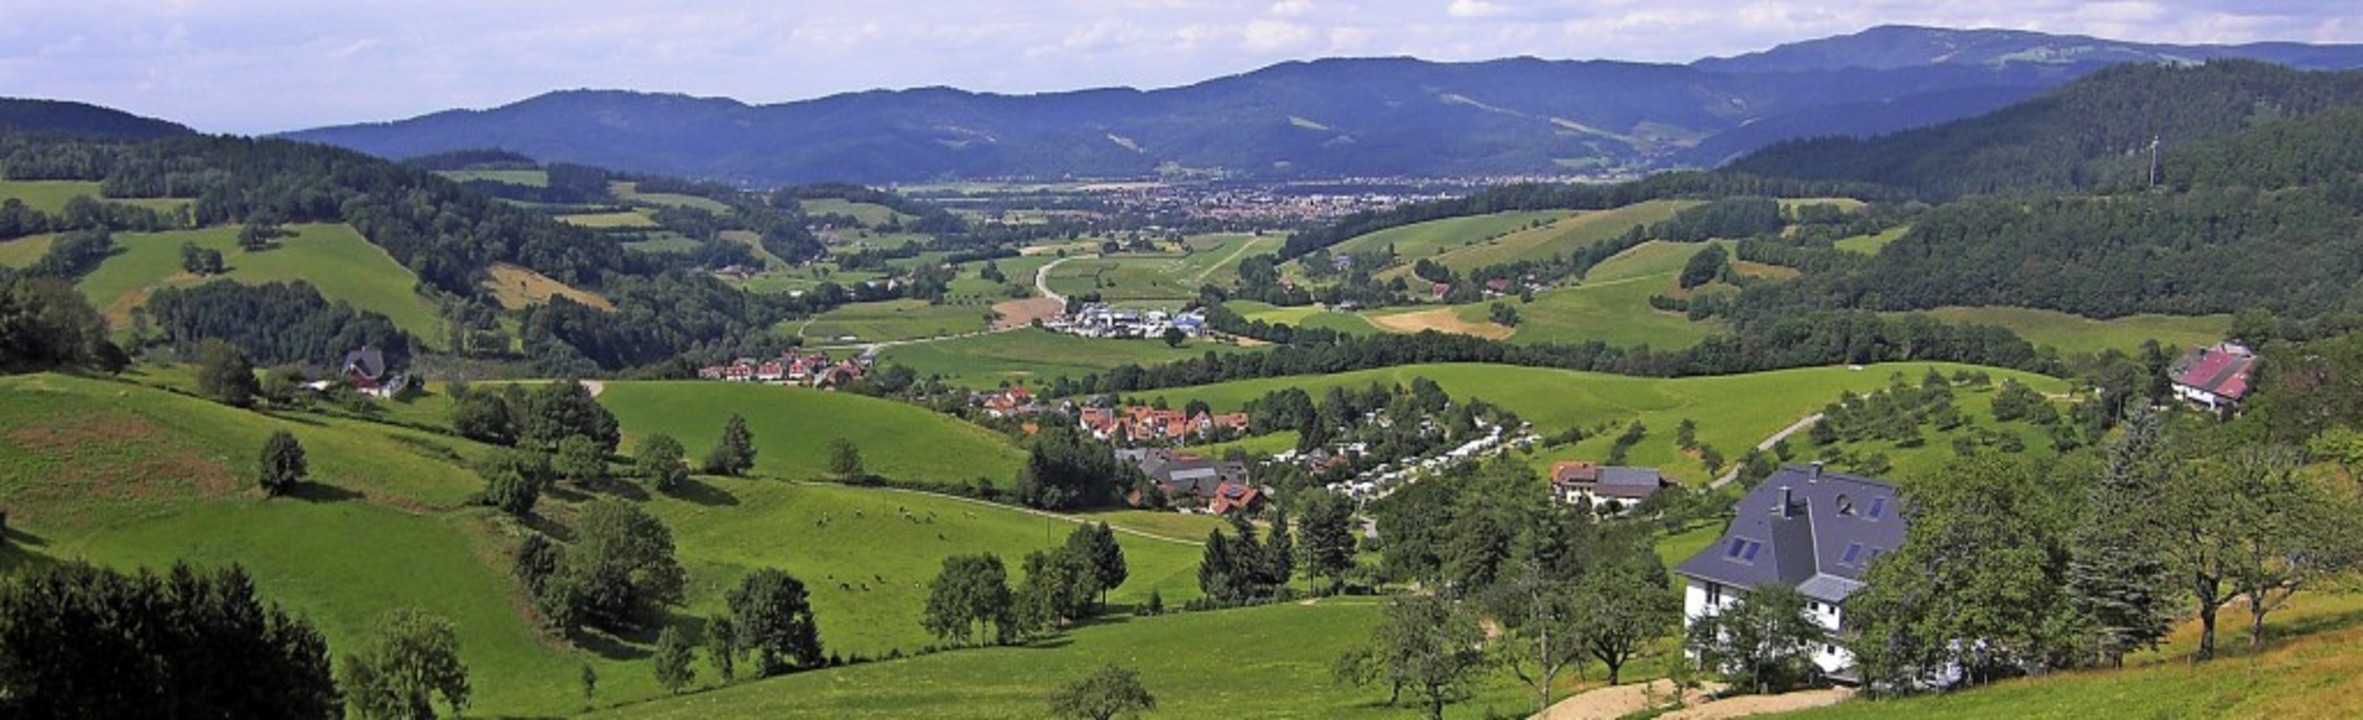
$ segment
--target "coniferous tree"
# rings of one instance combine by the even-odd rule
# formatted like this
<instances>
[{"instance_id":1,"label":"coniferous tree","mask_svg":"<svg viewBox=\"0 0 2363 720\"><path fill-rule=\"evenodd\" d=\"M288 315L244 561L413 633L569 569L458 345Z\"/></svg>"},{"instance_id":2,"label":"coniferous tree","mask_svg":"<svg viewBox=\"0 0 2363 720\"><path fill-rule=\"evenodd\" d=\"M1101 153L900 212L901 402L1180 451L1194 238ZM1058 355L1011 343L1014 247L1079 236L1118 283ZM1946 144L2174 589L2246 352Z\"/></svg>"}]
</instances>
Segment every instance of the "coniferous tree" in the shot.
<instances>
[{"instance_id":1,"label":"coniferous tree","mask_svg":"<svg viewBox=\"0 0 2363 720\"><path fill-rule=\"evenodd\" d=\"M2173 615L2173 592L2168 566L2154 549L2160 541L2146 520L2160 487L2154 474L2162 469L2154 455L2163 431L2163 418L2154 411L2137 405L2121 424L2123 434L2106 449L2107 466L2102 476L2091 487L2082 520L2073 532L2068 577L2069 591L2078 613L2094 626L2096 659L2103 665L2121 666L2125 653L2155 646L2170 628Z\"/></svg>"}]
</instances>

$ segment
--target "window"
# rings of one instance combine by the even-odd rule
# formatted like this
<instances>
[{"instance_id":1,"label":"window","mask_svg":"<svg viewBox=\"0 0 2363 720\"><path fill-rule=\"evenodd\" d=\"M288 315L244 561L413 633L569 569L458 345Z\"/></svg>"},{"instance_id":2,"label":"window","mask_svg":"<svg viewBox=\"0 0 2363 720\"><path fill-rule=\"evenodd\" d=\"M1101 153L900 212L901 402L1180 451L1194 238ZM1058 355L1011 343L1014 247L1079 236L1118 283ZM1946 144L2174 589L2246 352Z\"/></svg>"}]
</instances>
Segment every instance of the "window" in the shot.
<instances>
[{"instance_id":1,"label":"window","mask_svg":"<svg viewBox=\"0 0 2363 720\"><path fill-rule=\"evenodd\" d=\"M1825 644L1824 654L1835 654L1836 650L1834 644Z\"/></svg>"},{"instance_id":2,"label":"window","mask_svg":"<svg viewBox=\"0 0 2363 720\"><path fill-rule=\"evenodd\" d=\"M1887 498L1883 497L1874 498L1870 507L1866 514L1868 518L1875 519L1882 517Z\"/></svg>"},{"instance_id":3,"label":"window","mask_svg":"<svg viewBox=\"0 0 2363 720\"><path fill-rule=\"evenodd\" d=\"M1860 543L1849 543L1844 550L1840 563L1844 565L1852 565L1856 564L1861 554L1863 548Z\"/></svg>"},{"instance_id":4,"label":"window","mask_svg":"<svg viewBox=\"0 0 2363 720\"><path fill-rule=\"evenodd\" d=\"M1728 558L1736 558L1745 550L1748 541L1741 538L1733 538L1730 542L1726 556Z\"/></svg>"},{"instance_id":5,"label":"window","mask_svg":"<svg viewBox=\"0 0 2363 720\"><path fill-rule=\"evenodd\" d=\"M1834 505L1839 515L1852 515L1855 511L1853 503L1847 494L1838 494L1835 499Z\"/></svg>"},{"instance_id":6,"label":"window","mask_svg":"<svg viewBox=\"0 0 2363 720\"><path fill-rule=\"evenodd\" d=\"M1710 610L1715 606L1720 604L1722 599L1722 585L1715 583L1707 583L1705 587L1706 602Z\"/></svg>"},{"instance_id":7,"label":"window","mask_svg":"<svg viewBox=\"0 0 2363 720\"><path fill-rule=\"evenodd\" d=\"M1818 613L1822 610L1821 606L1817 601L1809 602L1809 609L1811 612Z\"/></svg>"},{"instance_id":8,"label":"window","mask_svg":"<svg viewBox=\"0 0 2363 720\"><path fill-rule=\"evenodd\" d=\"M1748 541L1741 555L1742 560L1748 562L1752 562L1756 557L1761 545L1759 541Z\"/></svg>"}]
</instances>

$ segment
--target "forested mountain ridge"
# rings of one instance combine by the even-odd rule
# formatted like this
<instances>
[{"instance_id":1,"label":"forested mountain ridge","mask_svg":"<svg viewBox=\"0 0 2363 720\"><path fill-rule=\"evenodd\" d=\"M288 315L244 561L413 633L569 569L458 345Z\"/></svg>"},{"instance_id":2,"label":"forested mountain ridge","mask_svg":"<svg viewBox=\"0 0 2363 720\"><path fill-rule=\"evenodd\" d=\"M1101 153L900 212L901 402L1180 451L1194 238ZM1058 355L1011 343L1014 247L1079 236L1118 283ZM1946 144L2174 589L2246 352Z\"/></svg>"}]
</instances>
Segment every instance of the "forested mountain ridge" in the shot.
<instances>
[{"instance_id":1,"label":"forested mountain ridge","mask_svg":"<svg viewBox=\"0 0 2363 720\"><path fill-rule=\"evenodd\" d=\"M853 93L770 105L749 105L736 100L616 91L560 91L494 109L445 111L401 121L304 130L289 135L398 158L464 148L500 147L550 161L595 165L627 171L758 184L841 180L881 182L987 177L1144 176L1175 168L1259 178L1563 173L1575 168L1627 169L1712 164L1767 143L1795 137L1885 132L1987 111L2123 59L2110 55L2031 62L1827 63L1828 67L1756 67L1736 61L1683 65L1523 59L1441 64L1408 58L1335 59L1287 63L1182 87L1143 91L1121 88L1016 96L937 88ZM2363 67L2363 48L2307 46L2305 52L2278 47L2216 49L2316 67Z\"/></svg>"},{"instance_id":2,"label":"forested mountain ridge","mask_svg":"<svg viewBox=\"0 0 2363 720\"><path fill-rule=\"evenodd\" d=\"M2004 29L1957 29L1904 25L1883 25L1852 34L1783 44L1772 49L1725 58L1709 58L1692 63L1692 67L1719 72L1747 73L1790 72L1852 68L1885 69L1939 65L1985 66L2102 63L2182 64L2222 58L2247 58L2304 68L2335 69L2363 66L2363 47L2270 42L2229 45L2184 45L2133 42L2090 37Z\"/></svg>"},{"instance_id":3,"label":"forested mountain ridge","mask_svg":"<svg viewBox=\"0 0 2363 720\"><path fill-rule=\"evenodd\" d=\"M1822 181L1849 181L1884 185L1934 200L1975 193L2101 190L2139 186L2147 181L2153 139L2167 152L2232 135L2277 118L2304 115L2363 102L2363 71L2309 72L2254 61L2220 60L2197 66L2125 65L2094 73L2040 97L1981 116L1873 138L1831 137L1778 143L1733 162L1725 168L1739 173Z\"/></svg>"},{"instance_id":4,"label":"forested mountain ridge","mask_svg":"<svg viewBox=\"0 0 2363 720\"><path fill-rule=\"evenodd\" d=\"M6 131L134 140L193 134L193 130L177 123L139 116L113 109L78 102L19 98L0 98L0 131Z\"/></svg>"}]
</instances>

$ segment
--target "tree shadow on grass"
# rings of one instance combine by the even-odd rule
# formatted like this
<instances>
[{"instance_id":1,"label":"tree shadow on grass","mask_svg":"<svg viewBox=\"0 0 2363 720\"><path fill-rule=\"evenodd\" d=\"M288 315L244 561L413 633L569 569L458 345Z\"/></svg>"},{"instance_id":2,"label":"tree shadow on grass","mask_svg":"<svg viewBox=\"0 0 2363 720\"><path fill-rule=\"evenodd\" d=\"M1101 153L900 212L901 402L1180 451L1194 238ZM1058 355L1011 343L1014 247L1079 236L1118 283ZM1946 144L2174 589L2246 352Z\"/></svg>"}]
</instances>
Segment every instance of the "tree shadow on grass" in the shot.
<instances>
[{"instance_id":1,"label":"tree shadow on grass","mask_svg":"<svg viewBox=\"0 0 2363 720\"><path fill-rule=\"evenodd\" d=\"M587 490L638 502L643 502L650 499L650 494L638 484L614 478L605 478L594 482Z\"/></svg>"},{"instance_id":2,"label":"tree shadow on grass","mask_svg":"<svg viewBox=\"0 0 2363 720\"><path fill-rule=\"evenodd\" d=\"M287 497L314 503L327 503L360 500L366 497L363 493L345 488L314 482L299 482L287 491Z\"/></svg>"},{"instance_id":3,"label":"tree shadow on grass","mask_svg":"<svg viewBox=\"0 0 2363 720\"><path fill-rule=\"evenodd\" d=\"M4 541L0 541L0 574L9 574L24 570L57 564L57 560L33 549L47 546L45 539L20 529L12 528L5 531Z\"/></svg>"},{"instance_id":4,"label":"tree shadow on grass","mask_svg":"<svg viewBox=\"0 0 2363 720\"><path fill-rule=\"evenodd\" d=\"M258 410L257 413L278 420L318 428L327 427L327 424L314 417L310 413L270 410Z\"/></svg>"},{"instance_id":5,"label":"tree shadow on grass","mask_svg":"<svg viewBox=\"0 0 2363 720\"><path fill-rule=\"evenodd\" d=\"M538 514L530 513L517 518L518 522L553 539L565 542L571 542L576 538L573 530L553 520Z\"/></svg>"},{"instance_id":6,"label":"tree shadow on grass","mask_svg":"<svg viewBox=\"0 0 2363 720\"><path fill-rule=\"evenodd\" d=\"M730 492L691 477L667 494L675 498L703 506L736 506L740 504L738 498Z\"/></svg>"},{"instance_id":7,"label":"tree shadow on grass","mask_svg":"<svg viewBox=\"0 0 2363 720\"><path fill-rule=\"evenodd\" d=\"M622 638L601 631L586 629L580 629L567 633L569 641L576 647L611 661L629 661L645 659L653 655L651 650L627 642Z\"/></svg>"}]
</instances>

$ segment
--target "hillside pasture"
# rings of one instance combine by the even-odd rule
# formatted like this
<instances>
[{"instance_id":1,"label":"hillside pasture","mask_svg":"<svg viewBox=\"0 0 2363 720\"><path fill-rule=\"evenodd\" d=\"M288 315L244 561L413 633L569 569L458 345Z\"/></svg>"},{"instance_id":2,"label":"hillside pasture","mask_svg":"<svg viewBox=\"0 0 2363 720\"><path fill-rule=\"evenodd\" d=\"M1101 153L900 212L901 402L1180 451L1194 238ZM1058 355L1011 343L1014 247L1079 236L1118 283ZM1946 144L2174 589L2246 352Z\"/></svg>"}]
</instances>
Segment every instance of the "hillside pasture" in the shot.
<instances>
[{"instance_id":1,"label":"hillside pasture","mask_svg":"<svg viewBox=\"0 0 2363 720\"><path fill-rule=\"evenodd\" d=\"M1834 245L1836 249L1868 255L1876 255L1887 245L1907 234L1911 230L1910 226L1900 226L1873 234L1848 237L1837 240Z\"/></svg>"},{"instance_id":2,"label":"hillside pasture","mask_svg":"<svg viewBox=\"0 0 2363 720\"><path fill-rule=\"evenodd\" d=\"M1303 328L1321 328L1348 334L1366 334L1381 330L1363 315L1332 310L1314 305L1283 307L1255 301L1233 300L1224 305L1250 321L1261 321L1272 324L1283 324Z\"/></svg>"},{"instance_id":3,"label":"hillside pasture","mask_svg":"<svg viewBox=\"0 0 2363 720\"><path fill-rule=\"evenodd\" d=\"M1430 258L1499 237L1557 223L1577 214L1572 211L1553 210L1549 211L1518 211L1439 219L1390 228L1350 238L1329 248L1331 255L1353 255L1385 252L1391 247L1395 256L1406 264L1421 258Z\"/></svg>"},{"instance_id":4,"label":"hillside pasture","mask_svg":"<svg viewBox=\"0 0 2363 720\"><path fill-rule=\"evenodd\" d=\"M2038 346L2051 346L2066 354L2103 352L2112 349L2136 354L2144 341L2156 339L2171 353L2222 340L2230 327L2230 315L2182 316L2144 314L2104 320L2097 320L2056 311L2013 307L1945 307L1924 312L1928 315L1946 323L1976 323L2003 326Z\"/></svg>"},{"instance_id":5,"label":"hillside pasture","mask_svg":"<svg viewBox=\"0 0 2363 720\"><path fill-rule=\"evenodd\" d=\"M329 300L345 300L358 308L385 314L399 327L432 344L440 337L438 313L429 301L413 291L419 281L414 273L346 224L311 224L285 226L294 236L278 238L274 247L256 253L239 250L236 225L189 231L115 234L118 252L76 283L77 288L119 328L128 326L131 309L143 305L152 291L167 286L189 286L224 278L248 284L302 280L313 285ZM185 242L222 252L228 269L223 275L202 277L182 271L180 251Z\"/></svg>"},{"instance_id":6,"label":"hillside pasture","mask_svg":"<svg viewBox=\"0 0 2363 720\"><path fill-rule=\"evenodd\" d=\"M990 308L978 305L932 304L918 299L899 299L885 301L847 304L823 313L802 327L800 334L814 344L822 345L845 342L844 338L850 337L859 342L875 342L946 336L985 331L989 326L985 317Z\"/></svg>"},{"instance_id":7,"label":"hillside pasture","mask_svg":"<svg viewBox=\"0 0 2363 720\"><path fill-rule=\"evenodd\" d=\"M1047 280L1051 290L1063 295L1079 295L1096 292L1109 301L1185 301L1196 298L1200 287L1207 284L1226 285L1235 282L1237 259L1278 248L1279 238L1232 234L1213 236L1195 236L1185 239L1184 247L1202 248L1179 254L1128 254L1072 258L1054 268Z\"/></svg>"},{"instance_id":8,"label":"hillside pasture","mask_svg":"<svg viewBox=\"0 0 2363 720\"><path fill-rule=\"evenodd\" d=\"M619 211L560 215L556 216L559 221L586 228L595 229L626 228L657 228L657 223L645 214L632 211Z\"/></svg>"},{"instance_id":9,"label":"hillside pasture","mask_svg":"<svg viewBox=\"0 0 2363 720\"><path fill-rule=\"evenodd\" d=\"M53 215L61 213L67 203L77 197L86 197L103 202L133 205L159 211L170 212L176 208L191 203L186 199L158 198L108 198L101 193L101 183L94 181L43 180L39 181L13 180L0 180L0 202L12 199L23 202L28 208Z\"/></svg>"},{"instance_id":10,"label":"hillside pasture","mask_svg":"<svg viewBox=\"0 0 2363 720\"><path fill-rule=\"evenodd\" d=\"M1391 333L1411 334L1431 330L1446 333L1468 335L1497 340L1510 337L1516 328L1496 324L1482 316L1472 319L1452 308L1437 308L1410 312L1367 316L1369 324Z\"/></svg>"},{"instance_id":11,"label":"hillside pasture","mask_svg":"<svg viewBox=\"0 0 2363 720\"><path fill-rule=\"evenodd\" d=\"M840 198L815 198L798 200L803 211L808 215L840 215L852 217L866 227L875 227L897 221L906 222L917 220L916 216L900 213L886 206L870 203L859 203Z\"/></svg>"},{"instance_id":12,"label":"hillside pasture","mask_svg":"<svg viewBox=\"0 0 2363 720\"><path fill-rule=\"evenodd\" d=\"M716 443L726 418L734 412L746 418L758 451L755 473L776 478L825 479L829 444L840 437L854 442L861 451L869 473L900 481L947 485L971 484L979 477L1008 488L1023 455L1005 436L913 405L859 395L763 384L704 381L662 382L609 382L598 401L616 415L626 435L625 447L635 447L638 438L657 431L674 436L697 458Z\"/></svg>"},{"instance_id":13,"label":"hillside pasture","mask_svg":"<svg viewBox=\"0 0 2363 720\"><path fill-rule=\"evenodd\" d=\"M944 717L1033 718L1043 716L1045 697L1053 690L1111 662L1138 671L1142 685L1156 696L1159 717L1399 717L1410 713L1410 705L1386 705L1386 687L1357 687L1332 681L1331 669L1340 655L1366 641L1380 617L1381 600L1337 597L1309 605L1287 604L1146 618L1112 618L1085 625L1051 641L1057 648L1025 647L975 649L799 674L615 709L597 717L636 718L790 717L863 718ZM1448 718L1498 717L1532 711L1532 692L1502 670L1478 683L1475 695L1446 706Z\"/></svg>"},{"instance_id":14,"label":"hillside pasture","mask_svg":"<svg viewBox=\"0 0 2363 720\"><path fill-rule=\"evenodd\" d=\"M1535 293L1533 302L1504 298L1456 306L1450 310L1461 323L1490 325L1490 306L1499 301L1517 309L1520 322L1508 337L1511 342L1578 344L1595 340L1622 347L1648 346L1660 350L1686 348L1723 328L1721 321L1691 322L1681 313L1659 310L1649 305L1649 297L1659 294L1680 295L1676 280L1683 264L1705 244L1650 241L1619 254L1595 266L1581 284Z\"/></svg>"},{"instance_id":15,"label":"hillside pasture","mask_svg":"<svg viewBox=\"0 0 2363 720\"><path fill-rule=\"evenodd\" d=\"M548 187L548 175L546 171L538 169L512 169L510 170L462 170L438 171L434 174L462 183L479 180L530 187Z\"/></svg>"},{"instance_id":16,"label":"hillside pasture","mask_svg":"<svg viewBox=\"0 0 2363 720\"><path fill-rule=\"evenodd\" d=\"M609 300L597 294L576 288L527 268L509 263L494 263L488 270L483 285L504 308L521 309L533 304L546 302L553 297L563 296L572 301L604 310L613 310L614 306Z\"/></svg>"},{"instance_id":17,"label":"hillside pasture","mask_svg":"<svg viewBox=\"0 0 2363 720\"><path fill-rule=\"evenodd\" d=\"M1699 204L1695 201L1657 200L1605 210L1582 213L1542 227L1511 233L1491 242L1472 245L1442 254L1434 261L1458 272L1466 272L1487 266L1525 260L1541 260L1551 256L1571 253L1618 238L1635 225L1645 226L1671 218L1679 210ZM1389 277L1409 274L1407 267L1386 273Z\"/></svg>"},{"instance_id":18,"label":"hillside pasture","mask_svg":"<svg viewBox=\"0 0 2363 720\"><path fill-rule=\"evenodd\" d=\"M45 234L0 241L0 267L21 269L37 263L48 251L55 239L54 235Z\"/></svg>"}]
</instances>

